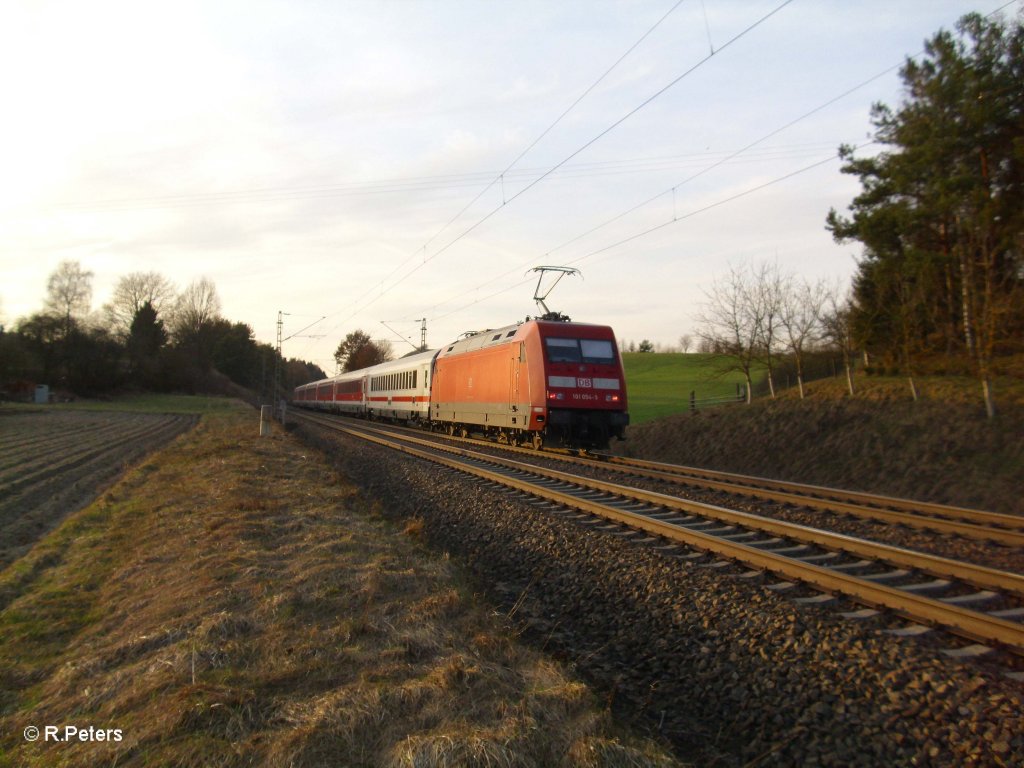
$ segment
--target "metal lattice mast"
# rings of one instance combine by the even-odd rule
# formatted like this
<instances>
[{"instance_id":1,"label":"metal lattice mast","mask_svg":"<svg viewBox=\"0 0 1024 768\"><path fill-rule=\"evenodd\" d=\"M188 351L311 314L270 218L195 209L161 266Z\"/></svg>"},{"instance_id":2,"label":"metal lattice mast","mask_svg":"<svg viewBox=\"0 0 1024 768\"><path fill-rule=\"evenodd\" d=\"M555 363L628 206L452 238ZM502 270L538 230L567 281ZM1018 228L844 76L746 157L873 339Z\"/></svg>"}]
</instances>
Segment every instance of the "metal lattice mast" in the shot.
<instances>
[{"instance_id":1,"label":"metal lattice mast","mask_svg":"<svg viewBox=\"0 0 1024 768\"><path fill-rule=\"evenodd\" d=\"M286 313L279 310L276 325L276 339L275 356L274 373L272 389L271 402L276 413L278 405L281 388L281 383L280 379L281 373L282 349L283 323L283 317Z\"/></svg>"}]
</instances>

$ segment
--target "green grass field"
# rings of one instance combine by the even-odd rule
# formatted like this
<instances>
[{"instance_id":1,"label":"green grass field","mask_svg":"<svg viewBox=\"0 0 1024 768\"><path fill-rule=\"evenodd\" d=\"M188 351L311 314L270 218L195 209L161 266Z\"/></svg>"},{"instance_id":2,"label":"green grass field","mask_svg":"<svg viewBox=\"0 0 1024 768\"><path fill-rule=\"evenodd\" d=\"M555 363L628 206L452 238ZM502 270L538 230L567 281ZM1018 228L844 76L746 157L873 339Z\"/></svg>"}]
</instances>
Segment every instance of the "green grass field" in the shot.
<instances>
[{"instance_id":1,"label":"green grass field","mask_svg":"<svg viewBox=\"0 0 1024 768\"><path fill-rule=\"evenodd\" d=\"M734 395L743 380L742 375L734 372L721 374L716 370L713 354L689 354L623 353L631 424L642 424L665 416L688 411L691 390L698 399ZM228 397L160 394L141 394L102 400L79 400L74 402L41 406L6 403L5 408L43 408L78 410L127 411L149 413L212 413L243 407L240 401Z\"/></svg>"},{"instance_id":2,"label":"green grass field","mask_svg":"<svg viewBox=\"0 0 1024 768\"><path fill-rule=\"evenodd\" d=\"M624 353L622 357L626 375L630 420L631 424L642 424L665 416L688 411L690 395L694 391L697 399L735 395L739 384L743 383L742 374L736 372L720 373L714 363L715 356L708 354L688 354Z\"/></svg>"}]
</instances>

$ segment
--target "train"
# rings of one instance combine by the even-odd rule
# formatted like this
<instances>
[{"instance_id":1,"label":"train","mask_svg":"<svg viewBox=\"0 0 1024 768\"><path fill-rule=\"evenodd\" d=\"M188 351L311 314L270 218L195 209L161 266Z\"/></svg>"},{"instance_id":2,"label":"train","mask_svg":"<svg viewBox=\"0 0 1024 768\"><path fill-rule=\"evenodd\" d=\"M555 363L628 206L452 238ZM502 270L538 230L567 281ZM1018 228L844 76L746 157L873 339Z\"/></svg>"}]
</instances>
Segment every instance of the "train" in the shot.
<instances>
[{"instance_id":1,"label":"train","mask_svg":"<svg viewBox=\"0 0 1024 768\"><path fill-rule=\"evenodd\" d=\"M624 439L629 420L624 370L614 334L609 326L565 321L530 319L508 326L470 334L438 349L410 354L404 358L297 386L291 399L295 406L382 420L409 422L454 435L482 434L499 442L536 448L551 445L579 448L607 448L612 439Z\"/></svg>"}]
</instances>

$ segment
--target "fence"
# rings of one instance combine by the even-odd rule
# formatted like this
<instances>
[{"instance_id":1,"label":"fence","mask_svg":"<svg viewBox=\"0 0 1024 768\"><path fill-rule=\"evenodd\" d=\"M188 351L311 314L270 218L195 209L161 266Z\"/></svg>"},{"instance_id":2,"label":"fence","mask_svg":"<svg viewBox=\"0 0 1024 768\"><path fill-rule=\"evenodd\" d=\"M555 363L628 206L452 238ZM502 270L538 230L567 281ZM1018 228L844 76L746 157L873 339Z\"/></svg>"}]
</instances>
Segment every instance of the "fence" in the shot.
<instances>
[{"instance_id":1,"label":"fence","mask_svg":"<svg viewBox=\"0 0 1024 768\"><path fill-rule=\"evenodd\" d=\"M841 357L837 358L834 354L826 352L813 352L806 355L803 366L803 381L805 386L814 381L829 378L836 378L845 375L845 366ZM791 358L781 358L775 368L774 382L777 392L797 386L797 380L795 364ZM766 396L770 391L766 375L754 385L753 392L755 397Z\"/></svg>"},{"instance_id":2,"label":"fence","mask_svg":"<svg viewBox=\"0 0 1024 768\"><path fill-rule=\"evenodd\" d=\"M697 398L695 390L691 390L689 400L689 409L691 413L696 413L697 409L723 405L746 402L747 397L745 384L736 383L736 393L731 395Z\"/></svg>"}]
</instances>

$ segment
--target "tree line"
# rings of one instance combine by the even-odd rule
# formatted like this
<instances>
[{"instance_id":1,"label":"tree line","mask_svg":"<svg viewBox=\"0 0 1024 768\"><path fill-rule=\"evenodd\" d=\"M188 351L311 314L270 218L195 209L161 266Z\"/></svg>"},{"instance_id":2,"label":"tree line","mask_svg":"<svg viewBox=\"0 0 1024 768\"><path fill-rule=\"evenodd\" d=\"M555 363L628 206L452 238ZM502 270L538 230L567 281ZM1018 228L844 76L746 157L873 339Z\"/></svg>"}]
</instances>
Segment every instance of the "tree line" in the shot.
<instances>
[{"instance_id":1,"label":"tree line","mask_svg":"<svg viewBox=\"0 0 1024 768\"><path fill-rule=\"evenodd\" d=\"M956 34L942 30L927 42L922 61L908 60L901 71L906 97L897 110L877 103L872 111L875 141L884 149L873 157L858 158L851 147L843 147L844 172L859 178L863 191L852 201L849 217L830 211L826 225L838 242L860 241L864 248L853 283L852 319L854 336L862 349L909 376L939 364L947 368L961 363L978 377L988 415L995 414L991 383L999 360L1024 350L1024 26L970 14L959 21Z\"/></svg>"},{"instance_id":2,"label":"tree line","mask_svg":"<svg viewBox=\"0 0 1024 768\"><path fill-rule=\"evenodd\" d=\"M879 103L872 108L873 142L882 149L871 157L857 157L855 148L842 146L843 172L858 177L862 187L845 216L831 209L825 223L837 243L859 242L863 247L849 293L784 275L767 265L732 271L708 291L700 332L702 348L724 354L749 380L754 364L767 366L769 388L774 392L773 368L780 351L788 351L802 392L802 361L808 351L825 346L840 352L846 362L848 386L854 392L850 367L855 350L869 368L904 374L916 399L915 375L930 372L969 372L977 377L988 417L996 413L991 381L1003 363L1024 352L1024 26L970 13L959 21L956 34L942 30L927 42L922 60L908 59L900 71L905 96L898 109Z\"/></svg>"},{"instance_id":3,"label":"tree line","mask_svg":"<svg viewBox=\"0 0 1024 768\"><path fill-rule=\"evenodd\" d=\"M0 326L0 389L11 397L26 397L34 383L46 383L61 394L91 396L132 388L158 392L256 394L266 401L272 396L275 373L280 372L280 388L285 391L299 383L324 377L322 369L301 360L280 360L274 347L255 340L251 326L223 318L215 284L202 277L178 292L173 283L157 272L135 272L118 278L109 302L96 311L92 310L92 273L76 261L63 261L48 279L43 310L17 321L11 331Z\"/></svg>"}]
</instances>

